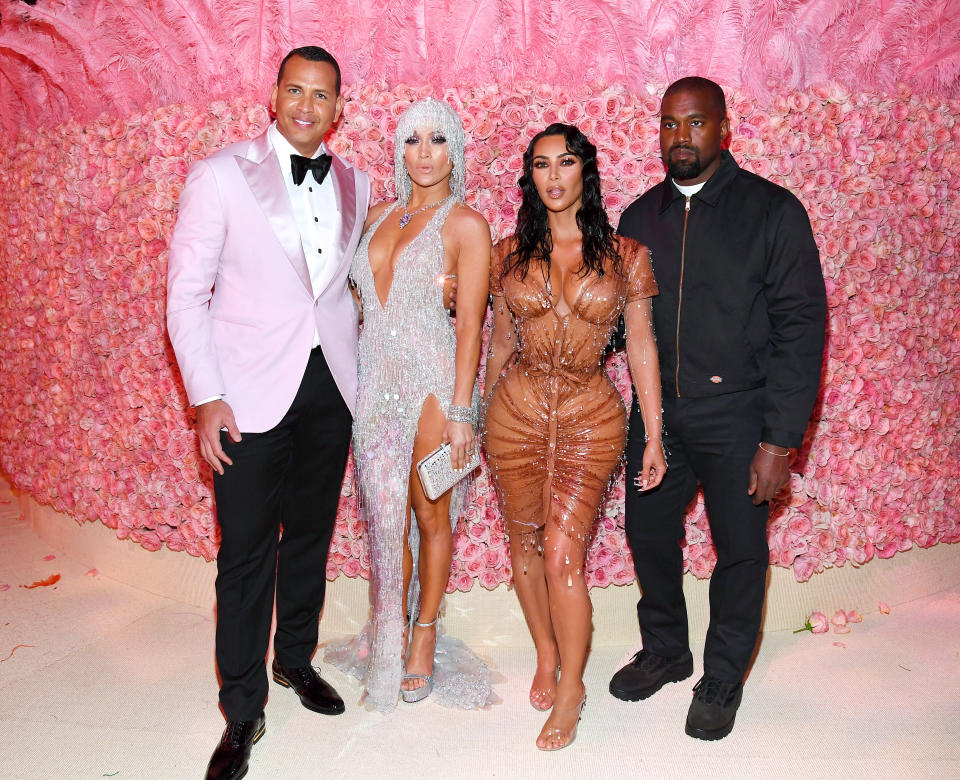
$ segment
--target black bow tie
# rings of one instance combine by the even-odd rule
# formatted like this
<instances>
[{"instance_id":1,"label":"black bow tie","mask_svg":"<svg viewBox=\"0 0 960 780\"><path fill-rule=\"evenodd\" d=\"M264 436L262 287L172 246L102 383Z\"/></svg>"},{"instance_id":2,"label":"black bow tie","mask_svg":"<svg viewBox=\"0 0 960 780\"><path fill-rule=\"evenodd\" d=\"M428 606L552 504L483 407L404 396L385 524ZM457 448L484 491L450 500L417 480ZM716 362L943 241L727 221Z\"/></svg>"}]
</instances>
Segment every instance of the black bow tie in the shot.
<instances>
[{"instance_id":1,"label":"black bow tie","mask_svg":"<svg viewBox=\"0 0 960 780\"><path fill-rule=\"evenodd\" d=\"M312 171L315 179L318 183L322 183L328 172L331 165L332 157L328 154L322 154L314 158L310 158L295 154L290 154L292 175L294 184L299 186L303 181L308 170Z\"/></svg>"}]
</instances>

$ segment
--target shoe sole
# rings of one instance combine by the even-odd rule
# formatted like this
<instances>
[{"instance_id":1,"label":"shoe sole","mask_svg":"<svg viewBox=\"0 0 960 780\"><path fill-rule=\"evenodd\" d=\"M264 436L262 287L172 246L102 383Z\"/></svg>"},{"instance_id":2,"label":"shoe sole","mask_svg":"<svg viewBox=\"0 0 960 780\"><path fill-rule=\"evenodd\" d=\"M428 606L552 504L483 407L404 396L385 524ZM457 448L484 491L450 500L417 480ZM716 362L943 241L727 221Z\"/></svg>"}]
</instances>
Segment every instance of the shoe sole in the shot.
<instances>
[{"instance_id":1,"label":"shoe sole","mask_svg":"<svg viewBox=\"0 0 960 780\"><path fill-rule=\"evenodd\" d=\"M337 715L345 713L345 707L334 709L326 709L315 707L307 702L298 694L302 705L309 710L310 710L319 714L330 715ZM275 674L273 674L273 680L284 688L292 689L292 686L289 682Z\"/></svg>"},{"instance_id":2,"label":"shoe sole","mask_svg":"<svg viewBox=\"0 0 960 780\"><path fill-rule=\"evenodd\" d=\"M401 698L404 703L411 704L426 700L430 695L429 691L423 694L415 695L426 686L421 686L421 688L409 690L401 690Z\"/></svg>"},{"instance_id":3,"label":"shoe sole","mask_svg":"<svg viewBox=\"0 0 960 780\"><path fill-rule=\"evenodd\" d=\"M400 693L402 699L405 703L412 704L426 699L431 695L433 688L433 675L404 675L404 680L411 679L419 679L424 680L424 685L413 689L401 689Z\"/></svg>"},{"instance_id":4,"label":"shoe sole","mask_svg":"<svg viewBox=\"0 0 960 780\"><path fill-rule=\"evenodd\" d=\"M693 675L693 664L691 659L689 666L682 667L661 679L658 683L645 689L635 690L625 690L616 688L611 684L609 688L610 693L615 697L624 701L636 701L643 700L648 698L660 690L665 684L679 682L688 678Z\"/></svg>"},{"instance_id":5,"label":"shoe sole","mask_svg":"<svg viewBox=\"0 0 960 780\"><path fill-rule=\"evenodd\" d=\"M730 722L718 729L708 730L692 727L688 722L685 726L685 733L689 736L698 739L708 741L714 741L719 740L727 736L733 730L736 715L730 721Z\"/></svg>"},{"instance_id":6,"label":"shoe sole","mask_svg":"<svg viewBox=\"0 0 960 780\"><path fill-rule=\"evenodd\" d=\"M537 745L538 750L545 752L555 752L563 749L568 747L573 744L576 738L577 729L575 728L573 732L569 741L557 747L541 747Z\"/></svg>"}]
</instances>

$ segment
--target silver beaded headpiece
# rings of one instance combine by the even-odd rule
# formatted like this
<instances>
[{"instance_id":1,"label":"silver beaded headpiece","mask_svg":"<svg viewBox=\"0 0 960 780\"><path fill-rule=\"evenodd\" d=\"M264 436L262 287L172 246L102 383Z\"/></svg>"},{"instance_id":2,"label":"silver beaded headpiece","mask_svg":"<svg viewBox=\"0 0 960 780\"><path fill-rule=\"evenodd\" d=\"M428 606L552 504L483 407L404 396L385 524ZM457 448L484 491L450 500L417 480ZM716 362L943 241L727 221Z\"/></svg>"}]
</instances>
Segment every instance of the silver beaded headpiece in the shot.
<instances>
[{"instance_id":1,"label":"silver beaded headpiece","mask_svg":"<svg viewBox=\"0 0 960 780\"><path fill-rule=\"evenodd\" d=\"M431 98L427 98L414 103L400 116L395 135L395 184L397 197L400 204L404 205L408 202L412 189L412 183L406 168L404 160L405 140L420 129L425 128L441 132L447 140L449 158L454 163L450 178L450 187L455 200L463 202L465 198L465 160L464 155L465 141L462 123L458 115L447 103Z\"/></svg>"}]
</instances>

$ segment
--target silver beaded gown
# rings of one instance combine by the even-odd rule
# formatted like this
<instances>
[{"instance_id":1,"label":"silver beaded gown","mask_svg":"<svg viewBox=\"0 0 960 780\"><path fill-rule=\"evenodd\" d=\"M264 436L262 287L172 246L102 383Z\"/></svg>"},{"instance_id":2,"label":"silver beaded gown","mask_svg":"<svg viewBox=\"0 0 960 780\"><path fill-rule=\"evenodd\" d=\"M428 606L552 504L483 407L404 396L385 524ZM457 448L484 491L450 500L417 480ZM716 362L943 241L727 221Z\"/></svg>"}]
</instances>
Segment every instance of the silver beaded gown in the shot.
<instances>
[{"instance_id":1,"label":"silver beaded gown","mask_svg":"<svg viewBox=\"0 0 960 780\"><path fill-rule=\"evenodd\" d=\"M456 202L452 199L440 206L423 230L401 252L385 304L381 306L369 262L368 249L372 235L397 205L387 209L363 235L349 272L362 297L364 319L359 341L358 394L353 430L353 451L361 493L361 507L369 542L371 581L371 617L358 637L327 645L324 660L364 682L363 704L368 708L390 713L398 703L407 647L403 647L402 564L408 484L414 441L423 404L432 393L445 411L451 403L454 388L456 344L455 331L443 303L444 252L440 230ZM490 671L468 647L442 630L442 619L438 622L432 700L449 707L480 708L494 702ZM410 518L409 542L415 562L408 600L409 613L416 619L419 603L417 568L418 533L415 518ZM455 487L450 506L450 523L455 532L469 480L464 479ZM475 410L479 396L475 384L473 398Z\"/></svg>"}]
</instances>

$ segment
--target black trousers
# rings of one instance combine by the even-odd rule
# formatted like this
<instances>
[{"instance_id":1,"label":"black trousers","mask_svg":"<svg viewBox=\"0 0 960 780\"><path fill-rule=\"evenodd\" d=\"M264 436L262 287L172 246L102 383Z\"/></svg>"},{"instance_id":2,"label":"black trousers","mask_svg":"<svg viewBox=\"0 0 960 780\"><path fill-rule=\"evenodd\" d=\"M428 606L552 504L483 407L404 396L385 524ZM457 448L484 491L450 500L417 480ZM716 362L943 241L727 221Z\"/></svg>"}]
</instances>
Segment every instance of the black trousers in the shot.
<instances>
[{"instance_id":1,"label":"black trousers","mask_svg":"<svg viewBox=\"0 0 960 780\"><path fill-rule=\"evenodd\" d=\"M324 601L327 561L350 440L352 418L318 346L311 353L301 384L289 410L275 428L261 433L242 433L242 442L234 443L225 432L220 433L223 449L233 461L222 477L214 473L215 500L221 535L216 583L217 606L216 659L221 680L220 703L228 720L252 720L262 712L269 687L265 662L276 595L277 627L274 639L274 653L281 666L296 667L308 664L318 641L318 617Z\"/></svg>"},{"instance_id":2,"label":"black trousers","mask_svg":"<svg viewBox=\"0 0 960 780\"><path fill-rule=\"evenodd\" d=\"M718 554L710 585L710 621L704 652L704 673L726 681L740 682L745 675L759 634L769 559L767 537L768 503L755 506L748 494L749 467L763 432L763 388L706 398L688 399L665 396L663 402L663 423L668 469L662 484L645 495L633 486L632 478L640 471L644 447L644 430L636 399L633 406L627 449L626 530L642 595L637 608L644 649L669 657L689 649L687 615L682 586L682 546L685 537L684 512L696 494L698 481L702 486L712 537Z\"/></svg>"}]
</instances>

